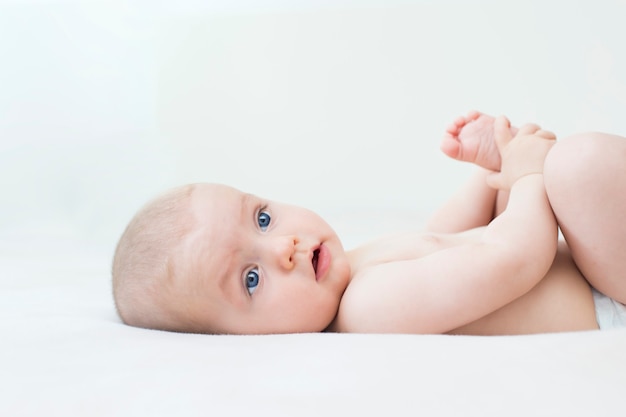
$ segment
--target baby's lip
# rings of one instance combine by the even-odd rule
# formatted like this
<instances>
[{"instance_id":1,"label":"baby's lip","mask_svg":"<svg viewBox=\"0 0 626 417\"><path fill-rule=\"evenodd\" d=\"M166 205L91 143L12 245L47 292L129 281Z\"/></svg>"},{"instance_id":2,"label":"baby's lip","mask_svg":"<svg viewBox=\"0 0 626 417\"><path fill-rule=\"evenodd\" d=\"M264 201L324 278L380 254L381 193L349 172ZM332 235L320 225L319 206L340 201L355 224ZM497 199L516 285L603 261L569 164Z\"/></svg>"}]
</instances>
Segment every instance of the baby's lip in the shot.
<instances>
[{"instance_id":1,"label":"baby's lip","mask_svg":"<svg viewBox=\"0 0 626 417\"><path fill-rule=\"evenodd\" d=\"M326 246L322 244L318 246L313 248L311 252L311 258L312 266L314 271L316 282L323 278L328 270L330 263L331 257L330 252Z\"/></svg>"},{"instance_id":2,"label":"baby's lip","mask_svg":"<svg viewBox=\"0 0 626 417\"><path fill-rule=\"evenodd\" d=\"M311 251L311 260L313 269L316 274L317 269L319 253L319 246L318 246Z\"/></svg>"}]
</instances>

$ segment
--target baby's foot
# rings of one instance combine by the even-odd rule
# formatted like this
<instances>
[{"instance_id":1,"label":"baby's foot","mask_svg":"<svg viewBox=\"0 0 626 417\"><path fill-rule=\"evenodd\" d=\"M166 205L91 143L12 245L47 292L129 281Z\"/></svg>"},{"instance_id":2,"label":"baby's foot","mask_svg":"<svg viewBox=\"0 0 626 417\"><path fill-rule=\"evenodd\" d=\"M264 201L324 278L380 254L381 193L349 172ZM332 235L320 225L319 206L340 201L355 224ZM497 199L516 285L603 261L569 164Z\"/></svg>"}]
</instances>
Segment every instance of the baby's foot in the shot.
<instances>
[{"instance_id":1,"label":"baby's foot","mask_svg":"<svg viewBox=\"0 0 626 417\"><path fill-rule=\"evenodd\" d=\"M490 170L499 171L501 164L501 158L494 137L494 117L475 111L471 111L467 116L458 118L448 127L441 143L441 150L449 157L462 161L470 162ZM518 129L511 128L513 136Z\"/></svg>"}]
</instances>

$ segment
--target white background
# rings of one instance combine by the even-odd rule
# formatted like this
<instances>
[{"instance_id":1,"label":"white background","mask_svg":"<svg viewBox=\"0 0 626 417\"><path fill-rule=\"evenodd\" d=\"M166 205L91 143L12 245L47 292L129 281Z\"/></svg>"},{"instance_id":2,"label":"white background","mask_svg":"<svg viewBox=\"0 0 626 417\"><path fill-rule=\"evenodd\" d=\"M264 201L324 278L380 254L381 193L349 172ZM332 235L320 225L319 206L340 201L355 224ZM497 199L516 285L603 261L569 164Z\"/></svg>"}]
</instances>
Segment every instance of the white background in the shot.
<instances>
[{"instance_id":1,"label":"white background","mask_svg":"<svg viewBox=\"0 0 626 417\"><path fill-rule=\"evenodd\" d=\"M119 234L134 212L148 199L170 186L197 181L223 182L269 198L311 207L329 218L353 215L373 230L386 223L380 211L430 213L469 173L472 167L446 159L438 150L440 136L451 119L472 109L509 116L515 124L534 121L562 136L582 130L603 130L626 135L626 49L626 1L312 1L15 1L0 1L0 252L27 257L32 247L23 237L32 237L42 248L65 239L98 248L107 263Z\"/></svg>"}]
</instances>

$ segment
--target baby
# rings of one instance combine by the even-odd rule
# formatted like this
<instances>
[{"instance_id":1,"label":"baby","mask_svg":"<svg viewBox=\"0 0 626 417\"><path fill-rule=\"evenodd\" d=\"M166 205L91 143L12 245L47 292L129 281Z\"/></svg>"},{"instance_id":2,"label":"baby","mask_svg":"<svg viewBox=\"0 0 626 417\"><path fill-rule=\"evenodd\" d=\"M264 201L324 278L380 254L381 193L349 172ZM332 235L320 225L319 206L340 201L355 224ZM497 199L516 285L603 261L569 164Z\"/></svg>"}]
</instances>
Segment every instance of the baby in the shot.
<instances>
[{"instance_id":1,"label":"baby","mask_svg":"<svg viewBox=\"0 0 626 417\"><path fill-rule=\"evenodd\" d=\"M447 130L440 147L447 156L481 166L473 178L434 214L424 233L411 232L382 238L346 252L334 230L318 215L306 209L264 199L221 184L191 184L169 191L148 204L133 218L120 239L113 261L113 291L118 313L126 324L147 328L193 333L254 334L309 332L441 333L486 335L588 330L624 323L607 323L605 311L626 312L626 256L626 224L621 220L626 209L625 138L601 133L580 134L557 143L554 135L533 124L511 129L507 119L473 112L456 120ZM566 241L559 242L557 222Z\"/></svg>"}]
</instances>

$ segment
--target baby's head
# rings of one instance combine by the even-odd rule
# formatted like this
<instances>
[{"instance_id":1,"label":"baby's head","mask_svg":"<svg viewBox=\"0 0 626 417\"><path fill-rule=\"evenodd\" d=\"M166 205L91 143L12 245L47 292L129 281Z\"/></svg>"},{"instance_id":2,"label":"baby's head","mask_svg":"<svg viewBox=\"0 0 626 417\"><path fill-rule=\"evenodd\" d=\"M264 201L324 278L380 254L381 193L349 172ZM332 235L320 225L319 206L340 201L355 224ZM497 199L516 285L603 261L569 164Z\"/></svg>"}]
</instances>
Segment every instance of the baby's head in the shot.
<instances>
[{"instance_id":1,"label":"baby's head","mask_svg":"<svg viewBox=\"0 0 626 417\"><path fill-rule=\"evenodd\" d=\"M350 280L350 267L342 245L334 230L319 216L307 209L269 201L221 184L192 184L172 190L152 201L134 216L120 239L113 260L113 291L118 312L125 323L140 327L184 332L246 334L309 332L322 331L331 323L337 312L341 297Z\"/></svg>"}]
</instances>

